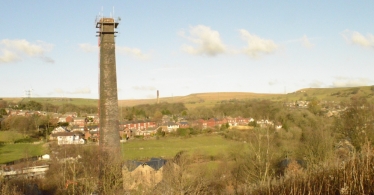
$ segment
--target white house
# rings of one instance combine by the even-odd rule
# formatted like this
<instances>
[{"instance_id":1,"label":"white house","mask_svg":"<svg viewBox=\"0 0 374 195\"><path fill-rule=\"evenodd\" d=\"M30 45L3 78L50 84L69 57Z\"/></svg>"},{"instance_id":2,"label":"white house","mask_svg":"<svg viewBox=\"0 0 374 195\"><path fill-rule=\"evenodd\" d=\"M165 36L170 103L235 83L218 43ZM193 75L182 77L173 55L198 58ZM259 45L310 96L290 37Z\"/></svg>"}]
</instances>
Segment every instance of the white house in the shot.
<instances>
[{"instance_id":1,"label":"white house","mask_svg":"<svg viewBox=\"0 0 374 195\"><path fill-rule=\"evenodd\" d=\"M53 134L65 132L69 132L66 128L59 126L61 127L57 127L53 130L52 131L51 133Z\"/></svg>"},{"instance_id":2,"label":"white house","mask_svg":"<svg viewBox=\"0 0 374 195\"><path fill-rule=\"evenodd\" d=\"M41 156L41 160L50 160L50 155L49 154L45 154Z\"/></svg>"},{"instance_id":3,"label":"white house","mask_svg":"<svg viewBox=\"0 0 374 195\"><path fill-rule=\"evenodd\" d=\"M179 127L179 125L173 122L167 122L166 124L168 132L176 131Z\"/></svg>"},{"instance_id":4,"label":"white house","mask_svg":"<svg viewBox=\"0 0 374 195\"><path fill-rule=\"evenodd\" d=\"M66 132L64 133L59 133L55 135L57 137L58 145L73 144L84 144L85 142L86 141L82 138L85 136L79 133L73 132Z\"/></svg>"},{"instance_id":5,"label":"white house","mask_svg":"<svg viewBox=\"0 0 374 195\"><path fill-rule=\"evenodd\" d=\"M153 134L156 134L158 129L162 127L154 127L152 128L148 128L143 130L137 129L139 130L135 130L135 135L149 136Z\"/></svg>"}]
</instances>

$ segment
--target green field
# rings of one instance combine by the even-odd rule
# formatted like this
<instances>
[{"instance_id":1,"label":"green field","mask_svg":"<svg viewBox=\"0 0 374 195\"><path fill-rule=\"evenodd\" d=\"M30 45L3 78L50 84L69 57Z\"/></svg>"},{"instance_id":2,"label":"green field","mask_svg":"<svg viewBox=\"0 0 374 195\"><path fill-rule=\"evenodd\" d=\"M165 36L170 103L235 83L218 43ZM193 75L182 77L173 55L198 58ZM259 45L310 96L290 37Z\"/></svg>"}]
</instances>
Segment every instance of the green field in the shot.
<instances>
[{"instance_id":1,"label":"green field","mask_svg":"<svg viewBox=\"0 0 374 195\"><path fill-rule=\"evenodd\" d=\"M0 143L14 142L18 140L23 139L25 136L22 134L17 132L11 131L0 131Z\"/></svg>"},{"instance_id":2,"label":"green field","mask_svg":"<svg viewBox=\"0 0 374 195\"><path fill-rule=\"evenodd\" d=\"M163 138L152 140L131 140L127 142L122 144L122 148L123 154L125 160L140 160L147 159L153 157L160 157L168 159L173 158L177 153L181 151L185 151L191 153L197 153L218 158L221 155L225 154L229 148L233 147L240 144L239 142L228 140L219 135L201 135L194 137L189 138L171 137Z\"/></svg>"},{"instance_id":3,"label":"green field","mask_svg":"<svg viewBox=\"0 0 374 195\"><path fill-rule=\"evenodd\" d=\"M25 136L22 134L17 132L9 131L0 131L0 164L20 159L25 158L26 158L38 155L42 155L46 153L47 151L46 147L43 147L43 144L23 143L19 143L13 144L13 143L21 140L25 140Z\"/></svg>"},{"instance_id":4,"label":"green field","mask_svg":"<svg viewBox=\"0 0 374 195\"><path fill-rule=\"evenodd\" d=\"M43 146L43 144L22 143L17 143L19 144L1 144L0 147L0 164L24 158L28 158L33 156L42 155L46 153L46 147Z\"/></svg>"}]
</instances>

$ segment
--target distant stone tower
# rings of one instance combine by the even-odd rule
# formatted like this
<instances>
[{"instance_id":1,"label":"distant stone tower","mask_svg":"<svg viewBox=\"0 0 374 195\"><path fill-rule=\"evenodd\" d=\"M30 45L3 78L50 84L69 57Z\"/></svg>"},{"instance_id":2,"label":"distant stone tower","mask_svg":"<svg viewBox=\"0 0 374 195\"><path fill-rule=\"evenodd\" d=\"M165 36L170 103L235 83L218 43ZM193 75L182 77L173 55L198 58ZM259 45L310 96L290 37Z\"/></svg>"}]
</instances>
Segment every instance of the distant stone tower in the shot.
<instances>
[{"instance_id":1,"label":"distant stone tower","mask_svg":"<svg viewBox=\"0 0 374 195\"><path fill-rule=\"evenodd\" d=\"M159 104L159 90L157 90L157 104Z\"/></svg>"},{"instance_id":2,"label":"distant stone tower","mask_svg":"<svg viewBox=\"0 0 374 195\"><path fill-rule=\"evenodd\" d=\"M117 28L118 24L113 18L101 18L97 21L96 26L99 30L97 31L99 39L100 55L100 81L99 88L100 86L99 109L100 128L99 137L99 143L101 150L107 152L109 155L120 156L120 146L119 123L118 101L117 88L116 68L115 47L115 43L114 39L115 35L115 28Z\"/></svg>"}]
</instances>

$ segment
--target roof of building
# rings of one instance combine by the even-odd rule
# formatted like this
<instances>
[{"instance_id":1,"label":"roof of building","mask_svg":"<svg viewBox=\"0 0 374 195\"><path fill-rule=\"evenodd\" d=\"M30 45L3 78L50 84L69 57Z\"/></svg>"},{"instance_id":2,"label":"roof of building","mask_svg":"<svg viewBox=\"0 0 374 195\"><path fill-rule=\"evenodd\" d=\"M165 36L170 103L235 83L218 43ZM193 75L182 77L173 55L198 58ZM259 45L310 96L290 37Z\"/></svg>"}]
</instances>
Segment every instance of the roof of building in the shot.
<instances>
[{"instance_id":1,"label":"roof of building","mask_svg":"<svg viewBox=\"0 0 374 195\"><path fill-rule=\"evenodd\" d=\"M52 137L65 136L71 136L76 135L77 136L81 136L84 134L77 132L57 132L59 133L51 134Z\"/></svg>"},{"instance_id":2,"label":"roof of building","mask_svg":"<svg viewBox=\"0 0 374 195\"><path fill-rule=\"evenodd\" d=\"M155 170L157 171L158 170L165 165L167 161L165 159L159 158L151 158L149 161L145 162L136 161L134 160L128 161L125 165L129 171L131 171L135 170L138 166L143 165L141 166L147 165L151 167Z\"/></svg>"},{"instance_id":3,"label":"roof of building","mask_svg":"<svg viewBox=\"0 0 374 195\"><path fill-rule=\"evenodd\" d=\"M168 126L173 126L178 125L176 123L172 122L169 121L169 122L164 123Z\"/></svg>"}]
</instances>

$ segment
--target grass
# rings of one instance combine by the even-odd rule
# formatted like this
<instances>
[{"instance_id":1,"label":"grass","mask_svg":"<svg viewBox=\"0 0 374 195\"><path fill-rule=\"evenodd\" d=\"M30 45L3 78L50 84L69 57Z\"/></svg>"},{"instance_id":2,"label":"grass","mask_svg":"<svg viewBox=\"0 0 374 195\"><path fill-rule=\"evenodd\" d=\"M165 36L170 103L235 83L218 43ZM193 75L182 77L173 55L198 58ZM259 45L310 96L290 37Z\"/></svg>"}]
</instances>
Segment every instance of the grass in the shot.
<instances>
[{"instance_id":1,"label":"grass","mask_svg":"<svg viewBox=\"0 0 374 195\"><path fill-rule=\"evenodd\" d=\"M374 157L371 152L373 148L369 147L369 151L363 151L362 155L353 157L349 160L343 162L345 163L338 163L328 165L330 166L320 167L319 169L308 171L295 172L287 177L279 180L279 183L275 182L269 183L266 185L259 186L259 188L249 193L254 195L261 194L277 194L281 195L298 194L304 195L315 194L321 194L332 195L339 194L343 195L354 194L374 194L374 190L372 186L374 185Z\"/></svg>"},{"instance_id":2,"label":"grass","mask_svg":"<svg viewBox=\"0 0 374 195\"><path fill-rule=\"evenodd\" d=\"M46 150L43 146L43 144L24 143L20 143L12 144L15 142L20 141L31 140L30 138L26 138L23 134L17 132L11 131L0 131L0 164L24 158L40 155L46 154Z\"/></svg>"},{"instance_id":3,"label":"grass","mask_svg":"<svg viewBox=\"0 0 374 195\"><path fill-rule=\"evenodd\" d=\"M200 135L195 137L187 138L169 137L152 140L132 140L123 144L122 143L122 147L123 155L125 160L140 160L147 159L152 157L173 158L178 152L182 151L186 151L192 153L199 153L203 154L207 156L212 156L216 157L222 155L231 147L235 144L240 144L237 142L225 139L219 135Z\"/></svg>"},{"instance_id":4,"label":"grass","mask_svg":"<svg viewBox=\"0 0 374 195\"><path fill-rule=\"evenodd\" d=\"M5 143L8 142L14 142L21 139L23 139L26 137L22 134L17 132L11 131L0 131L0 143L5 142Z\"/></svg>"},{"instance_id":5,"label":"grass","mask_svg":"<svg viewBox=\"0 0 374 195\"><path fill-rule=\"evenodd\" d=\"M49 104L60 106L64 104L73 104L79 106L96 106L98 105L98 101L97 99L93 99L75 98L34 98L28 99L24 98L22 101L24 102L30 100L32 100L38 102L42 104L47 103L51 103Z\"/></svg>"},{"instance_id":6,"label":"grass","mask_svg":"<svg viewBox=\"0 0 374 195\"><path fill-rule=\"evenodd\" d=\"M24 158L32 157L33 156L42 155L46 153L46 148L42 146L44 145L42 144L21 143L17 144L1 144L0 147L0 164L1 164Z\"/></svg>"}]
</instances>

